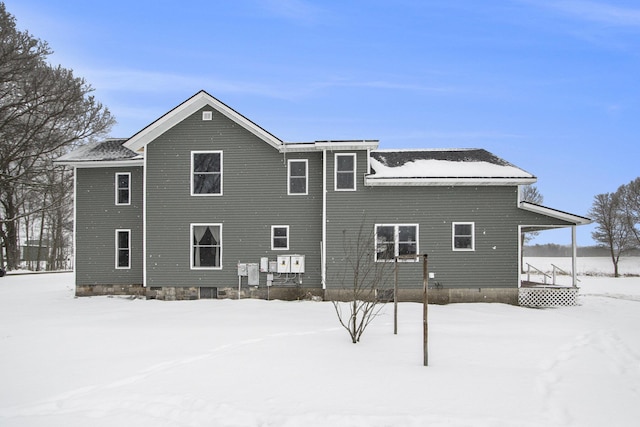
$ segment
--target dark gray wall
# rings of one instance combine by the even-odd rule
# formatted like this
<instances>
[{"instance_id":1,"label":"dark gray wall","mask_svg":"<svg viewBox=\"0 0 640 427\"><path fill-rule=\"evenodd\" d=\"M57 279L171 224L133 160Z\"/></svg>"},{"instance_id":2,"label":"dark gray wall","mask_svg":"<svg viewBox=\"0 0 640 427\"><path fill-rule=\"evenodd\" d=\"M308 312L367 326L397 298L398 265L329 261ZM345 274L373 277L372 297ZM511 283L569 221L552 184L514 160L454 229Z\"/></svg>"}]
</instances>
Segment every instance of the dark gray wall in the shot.
<instances>
[{"instance_id":1,"label":"dark gray wall","mask_svg":"<svg viewBox=\"0 0 640 427\"><path fill-rule=\"evenodd\" d=\"M343 230L347 230L353 240L362 224L366 232L373 232L375 223L402 224L419 224L419 252L428 254L429 271L436 274L430 283L439 282L444 288L494 288L517 287L519 283L518 264L518 224L563 224L563 222L530 213L517 208L517 186L447 186L364 187L363 176L366 170L366 152L358 152L358 192L333 192L333 156L328 156L328 215L327 230L328 288L337 288L343 286L335 275L343 270ZM475 251L452 251L452 222L475 222ZM423 286L422 263L403 263L399 265L401 287L406 288L419 288Z\"/></svg>"},{"instance_id":2,"label":"dark gray wall","mask_svg":"<svg viewBox=\"0 0 640 427\"><path fill-rule=\"evenodd\" d=\"M237 263L259 263L261 256L275 261L278 254L300 254L306 256L306 272L304 276L304 286L320 286L320 259L322 192L322 153L298 154L283 154L239 125L214 110L212 121L203 121L201 110L181 122L146 146L147 174L147 286L204 286L233 287L238 285ZM191 223L223 223L222 270L192 270L190 258L190 227ZM190 196L190 169L191 153L195 150L223 150L223 196ZM309 194L305 196L287 196L287 159L304 158L309 159ZM271 251L271 225L290 225L290 246L288 251ZM260 274L260 285L266 284L266 274Z\"/></svg>"},{"instance_id":3,"label":"dark gray wall","mask_svg":"<svg viewBox=\"0 0 640 427\"><path fill-rule=\"evenodd\" d=\"M76 252L75 269L77 285L142 284L143 280L143 224L143 167L76 168ZM131 229L131 269L115 269L115 229ZM131 204L127 206L115 205L115 173L131 172Z\"/></svg>"}]
</instances>

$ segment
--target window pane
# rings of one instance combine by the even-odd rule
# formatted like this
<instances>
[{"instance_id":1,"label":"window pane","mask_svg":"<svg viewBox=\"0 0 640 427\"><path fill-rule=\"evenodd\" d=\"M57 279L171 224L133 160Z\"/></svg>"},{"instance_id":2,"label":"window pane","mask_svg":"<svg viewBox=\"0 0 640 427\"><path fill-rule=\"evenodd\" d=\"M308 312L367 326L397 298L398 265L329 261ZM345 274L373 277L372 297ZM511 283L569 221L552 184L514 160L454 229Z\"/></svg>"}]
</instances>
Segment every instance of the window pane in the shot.
<instances>
[{"instance_id":1,"label":"window pane","mask_svg":"<svg viewBox=\"0 0 640 427\"><path fill-rule=\"evenodd\" d=\"M121 204L128 204L129 202L129 190L127 189L119 189L118 192L118 203Z\"/></svg>"},{"instance_id":2,"label":"window pane","mask_svg":"<svg viewBox=\"0 0 640 427\"><path fill-rule=\"evenodd\" d=\"M417 228L414 226L400 226L399 229L399 241L404 242L414 242L417 240L416 236Z\"/></svg>"},{"instance_id":3,"label":"window pane","mask_svg":"<svg viewBox=\"0 0 640 427\"><path fill-rule=\"evenodd\" d=\"M338 173L337 176L337 188L340 189L352 189L355 187L354 182L354 174L352 173Z\"/></svg>"},{"instance_id":4,"label":"window pane","mask_svg":"<svg viewBox=\"0 0 640 427\"><path fill-rule=\"evenodd\" d=\"M293 176L290 180L290 193L306 193L306 179L304 178L293 178Z\"/></svg>"},{"instance_id":5,"label":"window pane","mask_svg":"<svg viewBox=\"0 0 640 427\"><path fill-rule=\"evenodd\" d=\"M342 155L337 157L337 171L340 172L353 172L354 168L354 156L349 155L349 156Z\"/></svg>"},{"instance_id":6,"label":"window pane","mask_svg":"<svg viewBox=\"0 0 640 427\"><path fill-rule=\"evenodd\" d=\"M306 176L306 162L300 161L291 161L290 164L290 176L293 177L302 177Z\"/></svg>"},{"instance_id":7,"label":"window pane","mask_svg":"<svg viewBox=\"0 0 640 427\"><path fill-rule=\"evenodd\" d=\"M378 226L376 229L376 251L377 259L393 259L395 256L395 226Z\"/></svg>"},{"instance_id":8,"label":"window pane","mask_svg":"<svg viewBox=\"0 0 640 427\"><path fill-rule=\"evenodd\" d=\"M118 187L119 189L128 188L129 186L129 175L123 174L119 174L118 177Z\"/></svg>"},{"instance_id":9,"label":"window pane","mask_svg":"<svg viewBox=\"0 0 640 427\"><path fill-rule=\"evenodd\" d=\"M287 240L285 236L285 238L279 237L274 237L273 243L273 247L276 248L287 248Z\"/></svg>"},{"instance_id":10,"label":"window pane","mask_svg":"<svg viewBox=\"0 0 640 427\"><path fill-rule=\"evenodd\" d=\"M394 240L394 226L378 226L376 231L376 235L379 242L393 242Z\"/></svg>"},{"instance_id":11,"label":"window pane","mask_svg":"<svg viewBox=\"0 0 640 427\"><path fill-rule=\"evenodd\" d=\"M416 243L399 243L398 247L399 249L399 255L413 255L417 254L417 247Z\"/></svg>"},{"instance_id":12,"label":"window pane","mask_svg":"<svg viewBox=\"0 0 640 427\"><path fill-rule=\"evenodd\" d=\"M122 231L118 232L118 248L121 249L128 249L129 247L129 233L125 231Z\"/></svg>"},{"instance_id":13,"label":"window pane","mask_svg":"<svg viewBox=\"0 0 640 427\"><path fill-rule=\"evenodd\" d=\"M193 244L193 267L220 267L221 259L221 238L220 236L221 230L220 226L213 225L209 226L205 225L206 226L194 226L192 238Z\"/></svg>"},{"instance_id":14,"label":"window pane","mask_svg":"<svg viewBox=\"0 0 640 427\"><path fill-rule=\"evenodd\" d=\"M472 234L472 225L470 224L456 224L455 227L455 235L458 236L471 236Z\"/></svg>"},{"instance_id":15,"label":"window pane","mask_svg":"<svg viewBox=\"0 0 640 427\"><path fill-rule=\"evenodd\" d=\"M193 162L194 172L221 172L221 158L220 153L193 153Z\"/></svg>"},{"instance_id":16,"label":"window pane","mask_svg":"<svg viewBox=\"0 0 640 427\"><path fill-rule=\"evenodd\" d=\"M273 229L274 237L286 237L287 233L287 228L283 227L274 227Z\"/></svg>"},{"instance_id":17,"label":"window pane","mask_svg":"<svg viewBox=\"0 0 640 427\"><path fill-rule=\"evenodd\" d=\"M454 240L454 244L456 249L471 249L472 247L472 239L471 237L461 236L456 236Z\"/></svg>"},{"instance_id":18,"label":"window pane","mask_svg":"<svg viewBox=\"0 0 640 427\"><path fill-rule=\"evenodd\" d=\"M193 191L194 194L217 194L221 193L221 174L194 174Z\"/></svg>"},{"instance_id":19,"label":"window pane","mask_svg":"<svg viewBox=\"0 0 640 427\"><path fill-rule=\"evenodd\" d=\"M130 251L127 249L121 249L119 250L118 251L118 267L129 267L129 255Z\"/></svg>"}]
</instances>

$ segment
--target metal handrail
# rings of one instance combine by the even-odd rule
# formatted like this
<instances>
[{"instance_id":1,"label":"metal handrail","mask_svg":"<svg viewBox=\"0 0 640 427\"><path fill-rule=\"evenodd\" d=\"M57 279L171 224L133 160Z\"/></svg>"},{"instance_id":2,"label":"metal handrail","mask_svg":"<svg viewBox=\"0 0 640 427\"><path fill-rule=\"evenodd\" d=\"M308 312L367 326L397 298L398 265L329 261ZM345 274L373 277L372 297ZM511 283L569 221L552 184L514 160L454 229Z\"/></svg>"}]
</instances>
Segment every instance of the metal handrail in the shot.
<instances>
[{"instance_id":1,"label":"metal handrail","mask_svg":"<svg viewBox=\"0 0 640 427\"><path fill-rule=\"evenodd\" d=\"M571 274L559 267L552 263L551 266L552 264L553 270L552 268L553 280L553 284L555 284L556 272L557 271L558 271L565 274L563 275L571 276ZM576 282L580 282L580 280L576 278Z\"/></svg>"},{"instance_id":2,"label":"metal handrail","mask_svg":"<svg viewBox=\"0 0 640 427\"><path fill-rule=\"evenodd\" d=\"M528 263L526 263L527 267L527 282L531 281L530 280L531 269L532 269L543 275L544 279L543 278L544 284L547 284L547 278L552 278L552 276L551 276L543 271ZM555 283L555 277L553 277L553 283L554 285Z\"/></svg>"}]
</instances>

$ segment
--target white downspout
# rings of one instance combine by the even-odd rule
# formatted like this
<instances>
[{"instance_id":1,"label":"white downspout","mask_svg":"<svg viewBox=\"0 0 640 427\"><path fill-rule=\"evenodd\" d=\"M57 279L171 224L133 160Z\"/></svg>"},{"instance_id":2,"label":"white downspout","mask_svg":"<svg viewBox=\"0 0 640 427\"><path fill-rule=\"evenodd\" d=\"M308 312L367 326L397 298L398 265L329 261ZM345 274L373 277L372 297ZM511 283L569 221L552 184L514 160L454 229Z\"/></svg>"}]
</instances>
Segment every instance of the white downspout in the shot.
<instances>
[{"instance_id":1,"label":"white downspout","mask_svg":"<svg viewBox=\"0 0 640 427\"><path fill-rule=\"evenodd\" d=\"M577 288L577 246L576 229L576 225L574 225L570 228L572 228L572 286Z\"/></svg>"},{"instance_id":2,"label":"white downspout","mask_svg":"<svg viewBox=\"0 0 640 427\"><path fill-rule=\"evenodd\" d=\"M143 192L142 196L143 210L143 246L142 250L143 256L143 287L147 289L147 148L145 145L143 156Z\"/></svg>"},{"instance_id":3,"label":"white downspout","mask_svg":"<svg viewBox=\"0 0 640 427\"><path fill-rule=\"evenodd\" d=\"M325 148L323 151L323 183L322 214L322 230L321 253L321 277L322 289L326 291L326 258L327 218L327 151Z\"/></svg>"}]
</instances>

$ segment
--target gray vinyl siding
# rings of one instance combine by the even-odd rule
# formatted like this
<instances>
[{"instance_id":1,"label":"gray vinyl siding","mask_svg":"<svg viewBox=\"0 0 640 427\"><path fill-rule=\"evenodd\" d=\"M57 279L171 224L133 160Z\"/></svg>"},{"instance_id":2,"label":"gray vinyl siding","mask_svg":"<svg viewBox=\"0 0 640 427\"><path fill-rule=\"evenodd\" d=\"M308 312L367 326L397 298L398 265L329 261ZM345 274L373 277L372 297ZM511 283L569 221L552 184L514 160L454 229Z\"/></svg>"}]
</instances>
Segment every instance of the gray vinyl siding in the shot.
<instances>
[{"instance_id":1,"label":"gray vinyl siding","mask_svg":"<svg viewBox=\"0 0 640 427\"><path fill-rule=\"evenodd\" d=\"M278 255L291 254L305 255L304 286L320 286L320 259L322 196L322 153L284 154L215 110L211 121L202 121L202 112L198 111L164 133L146 146L147 212L147 286L197 286L234 287L238 285L237 263L259 263L262 256L275 261ZM190 196L191 166L191 151L223 151L223 194L219 196ZM190 257L191 241L190 224L222 224L222 268L218 270L192 270ZM287 159L308 159L308 195L287 195ZM289 225L289 251L271 250L271 225ZM260 285L266 285L266 274L260 273Z\"/></svg>"},{"instance_id":2,"label":"gray vinyl siding","mask_svg":"<svg viewBox=\"0 0 640 427\"><path fill-rule=\"evenodd\" d=\"M341 283L335 280L335 272L343 270L341 262L344 252L342 242L344 229L354 238L363 223L366 232L373 232L374 224L419 224L419 253L428 255L429 271L436 274L431 283L437 282L445 288L513 288L519 285L518 260L519 224L559 224L557 220L529 213L517 207L517 186L427 186L365 187L362 182L362 174L365 170L366 153L358 152L358 171L360 175L357 192L333 192L333 157L329 156L327 207L328 214L327 231L327 288L341 287ZM452 226L453 222L473 222L475 226L475 251L453 251L452 246ZM400 264L400 286L404 288L420 288L423 284L421 263L405 263Z\"/></svg>"},{"instance_id":3,"label":"gray vinyl siding","mask_svg":"<svg viewBox=\"0 0 640 427\"><path fill-rule=\"evenodd\" d=\"M76 250L75 269L77 285L126 285L143 283L143 177L142 167L76 168ZM130 269L115 269L115 229L131 229ZM131 201L130 205L115 205L115 174L127 172L131 174L130 182L131 188L130 197Z\"/></svg>"}]
</instances>

